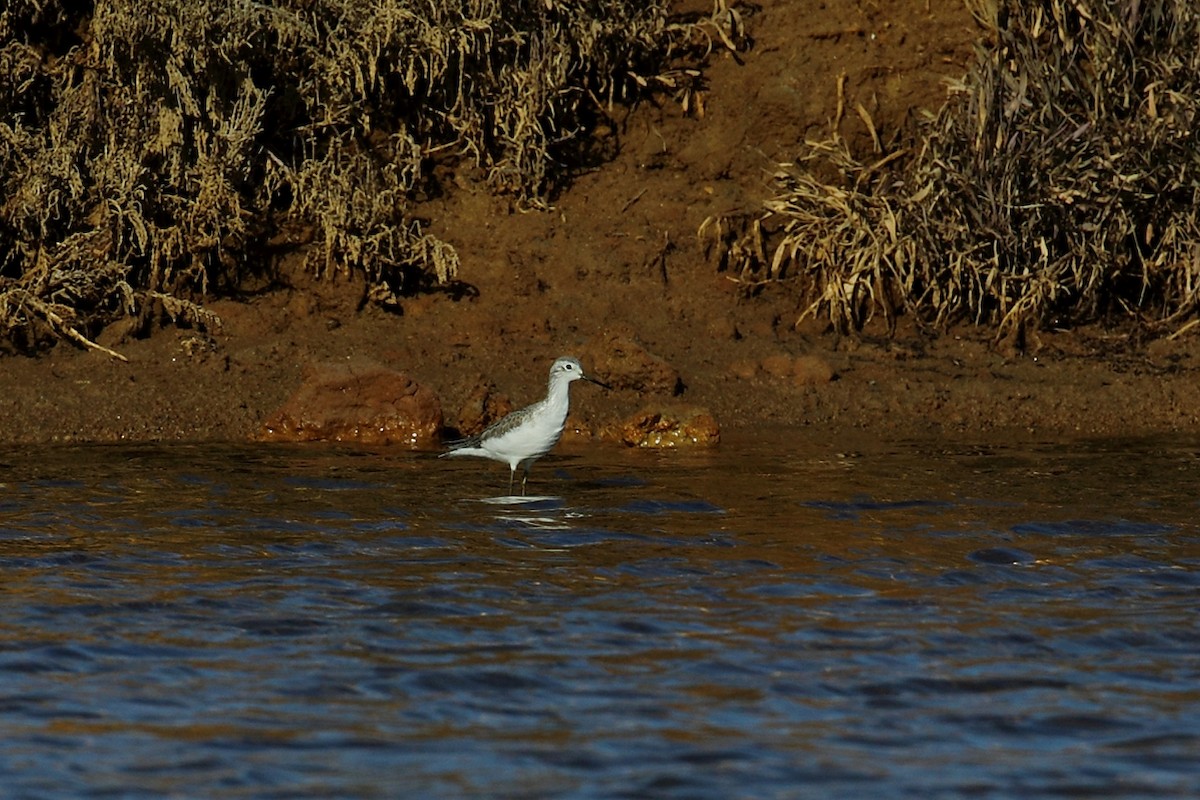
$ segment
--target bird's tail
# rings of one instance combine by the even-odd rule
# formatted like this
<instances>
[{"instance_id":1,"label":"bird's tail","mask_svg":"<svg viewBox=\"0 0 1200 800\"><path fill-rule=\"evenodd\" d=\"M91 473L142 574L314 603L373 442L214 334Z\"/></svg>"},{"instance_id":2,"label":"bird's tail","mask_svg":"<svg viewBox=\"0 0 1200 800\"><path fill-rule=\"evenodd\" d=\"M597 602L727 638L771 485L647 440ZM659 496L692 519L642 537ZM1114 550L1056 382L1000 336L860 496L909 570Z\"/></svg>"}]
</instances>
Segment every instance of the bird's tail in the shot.
<instances>
[{"instance_id":1,"label":"bird's tail","mask_svg":"<svg viewBox=\"0 0 1200 800\"><path fill-rule=\"evenodd\" d=\"M477 455L477 450L479 442L477 437L470 437L452 441L445 443L448 449L444 452L439 454L439 458L443 458L448 456L471 455Z\"/></svg>"}]
</instances>

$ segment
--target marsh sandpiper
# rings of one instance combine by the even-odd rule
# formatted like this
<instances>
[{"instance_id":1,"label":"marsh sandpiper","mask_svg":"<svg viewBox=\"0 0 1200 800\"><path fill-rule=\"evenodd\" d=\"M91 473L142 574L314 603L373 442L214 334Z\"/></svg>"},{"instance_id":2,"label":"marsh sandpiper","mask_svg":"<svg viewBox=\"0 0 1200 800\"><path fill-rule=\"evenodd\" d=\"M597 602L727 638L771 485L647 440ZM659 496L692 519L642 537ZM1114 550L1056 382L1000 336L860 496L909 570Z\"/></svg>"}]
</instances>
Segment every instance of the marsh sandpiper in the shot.
<instances>
[{"instance_id":1,"label":"marsh sandpiper","mask_svg":"<svg viewBox=\"0 0 1200 800\"><path fill-rule=\"evenodd\" d=\"M477 435L451 444L451 449L440 456L476 456L507 463L510 467L509 495L512 494L513 483L518 466L523 467L522 492L524 497L531 464L551 450L561 437L569 410L569 385L576 380L586 380L607 389L612 387L587 375L578 359L564 356L557 359L550 368L547 394L542 400L515 411L495 422Z\"/></svg>"}]
</instances>

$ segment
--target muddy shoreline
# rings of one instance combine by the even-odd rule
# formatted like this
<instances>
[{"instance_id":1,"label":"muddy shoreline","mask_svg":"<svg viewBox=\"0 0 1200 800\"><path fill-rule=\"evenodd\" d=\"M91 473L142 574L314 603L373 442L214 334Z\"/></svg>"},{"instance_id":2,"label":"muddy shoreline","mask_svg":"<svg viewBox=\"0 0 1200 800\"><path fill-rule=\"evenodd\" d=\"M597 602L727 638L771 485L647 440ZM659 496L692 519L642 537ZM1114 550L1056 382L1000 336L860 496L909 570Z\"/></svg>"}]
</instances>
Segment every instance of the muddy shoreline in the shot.
<instances>
[{"instance_id":1,"label":"muddy shoreline","mask_svg":"<svg viewBox=\"0 0 1200 800\"><path fill-rule=\"evenodd\" d=\"M706 341L703 355L666 351L679 367L684 387L680 395L627 390L575 392L573 410L574 425L592 435L654 403L683 403L709 409L727 434L762 425L805 429L822 438L869 436L881 440L944 438L957 441L1038 440L1080 437L1136 436L1200 432L1200 387L1195 356L1187 343L1157 342L1135 351L1100 354L1097 343L1081 333L1057 334L1035 354L1004 354L976 329L934 338L795 336L784 342ZM396 330L402 322L369 314L351 321L342 337L327 331L319 348L282 335L248 343L235 329L199 349L184 332L169 331L123 346L130 363L119 363L97 353L61 349L46 359L7 358L0 440L7 443L173 441L244 441L260 436L264 423L302 383L310 365L350 358L404 372L439 395L448 425L453 426L473 390L483 384L517 405L537 398L543 387L542 364L531 352L529 364L517 365L512 353L489 359L447 343L438 356L426 348L414 360ZM815 384L780 370L788 361L817 360L829 365L833 378Z\"/></svg>"}]
</instances>

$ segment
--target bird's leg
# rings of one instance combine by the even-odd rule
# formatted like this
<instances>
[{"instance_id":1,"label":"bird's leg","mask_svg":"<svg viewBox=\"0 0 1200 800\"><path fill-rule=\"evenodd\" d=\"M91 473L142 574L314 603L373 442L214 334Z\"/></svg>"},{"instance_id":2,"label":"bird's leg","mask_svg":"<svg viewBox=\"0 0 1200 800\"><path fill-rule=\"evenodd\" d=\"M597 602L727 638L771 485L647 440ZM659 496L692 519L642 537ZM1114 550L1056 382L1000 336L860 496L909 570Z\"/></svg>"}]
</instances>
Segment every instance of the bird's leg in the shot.
<instances>
[{"instance_id":1,"label":"bird's leg","mask_svg":"<svg viewBox=\"0 0 1200 800\"><path fill-rule=\"evenodd\" d=\"M513 489L513 483L515 475L515 467L510 468L510 480L508 490L508 495L512 497Z\"/></svg>"},{"instance_id":2,"label":"bird's leg","mask_svg":"<svg viewBox=\"0 0 1200 800\"><path fill-rule=\"evenodd\" d=\"M528 478L529 472L529 468L530 467L526 466L523 473L522 486L522 497L526 496L526 486Z\"/></svg>"}]
</instances>

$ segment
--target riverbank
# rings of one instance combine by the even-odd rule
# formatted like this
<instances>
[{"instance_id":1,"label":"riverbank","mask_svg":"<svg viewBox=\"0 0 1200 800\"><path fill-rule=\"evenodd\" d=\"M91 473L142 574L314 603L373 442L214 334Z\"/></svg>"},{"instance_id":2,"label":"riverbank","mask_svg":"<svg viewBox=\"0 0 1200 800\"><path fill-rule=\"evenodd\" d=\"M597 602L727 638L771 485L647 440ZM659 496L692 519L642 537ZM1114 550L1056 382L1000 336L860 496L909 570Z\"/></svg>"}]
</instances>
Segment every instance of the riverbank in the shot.
<instances>
[{"instance_id":1,"label":"riverbank","mask_svg":"<svg viewBox=\"0 0 1200 800\"><path fill-rule=\"evenodd\" d=\"M206 304L223 322L214 330L164 327L141 339L123 322L103 332L97 341L129 358L127 363L63 344L39 357L0 357L0 440L7 442L182 440L242 440L253 437L313 369L328 363L375 364L407 374L439 396L448 425L457 426L485 386L497 407L540 397L550 360L567 352L603 364L617 348L633 346L678 373L679 385L574 392L578 426L595 432L650 405L679 402L708 409L724 429L774 423L903 438L933 434L969 438L998 436L1133 435L1200 430L1200 386L1195 335L1140 343L1130 332L1095 329L1038 333L1021 342L994 342L992 330L969 327L927 334L903 320L894 335L879 326L850 337L796 323L803 307L798 287L785 283L749 287L736 283L707 259L695 235L704 219L733 212L753 212L771 192L770 175L804 138L826 135L837 110L839 81L846 108L862 105L881 134L889 135L921 108L935 108L945 94L941 80L963 74L977 30L963 8L916 10L899 1L830 10L808 0L785 0L746 19L754 46L745 53L714 56L701 114L686 115L675 105L619 112L614 159L575 179L549 211L521 211L480 187L469 173L438 176L447 192L421 207L431 232L454 245L461 259L460 285L409 299L391 310L365 301L366 286L353 278L317 281L286 257L261 284ZM871 140L863 118L846 113L840 133L853 144Z\"/></svg>"}]
</instances>

